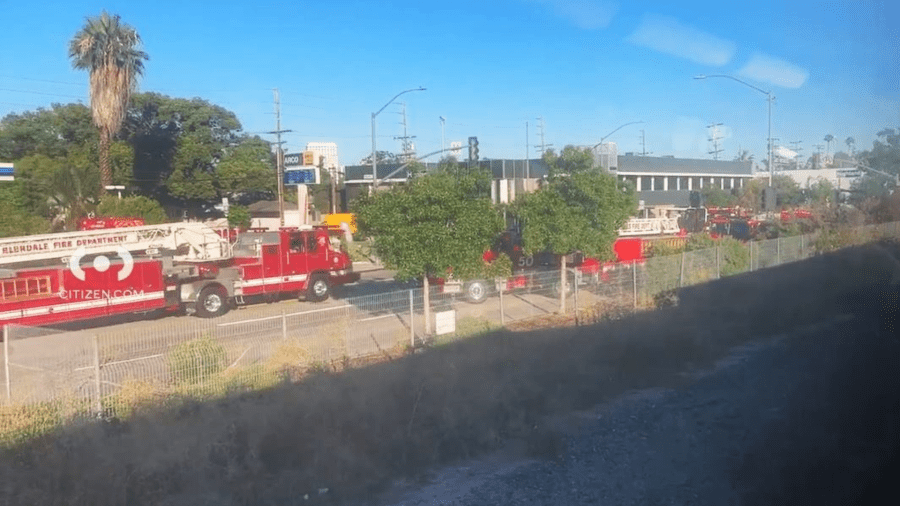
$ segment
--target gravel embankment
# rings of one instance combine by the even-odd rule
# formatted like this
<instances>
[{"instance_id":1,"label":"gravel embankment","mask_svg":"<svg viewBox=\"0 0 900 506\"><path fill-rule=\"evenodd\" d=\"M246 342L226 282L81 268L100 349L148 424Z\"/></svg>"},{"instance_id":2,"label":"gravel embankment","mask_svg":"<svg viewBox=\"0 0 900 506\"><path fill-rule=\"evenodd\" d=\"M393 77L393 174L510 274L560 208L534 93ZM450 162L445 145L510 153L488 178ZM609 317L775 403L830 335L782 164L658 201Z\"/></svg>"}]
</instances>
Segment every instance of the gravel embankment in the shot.
<instances>
[{"instance_id":1,"label":"gravel embankment","mask_svg":"<svg viewBox=\"0 0 900 506\"><path fill-rule=\"evenodd\" d=\"M695 375L696 380L681 389L652 389L632 392L594 409L549 422L564 434L557 460L517 459L515 449L433 473L426 484L399 484L375 503L381 506L450 505L466 506L607 504L611 505L700 504L890 504L899 497L891 487L875 492L875 486L899 478L895 467L887 469L900 439L900 344L893 336L878 331L879 321L862 316L838 315L828 320L737 348L714 368Z\"/></svg>"}]
</instances>

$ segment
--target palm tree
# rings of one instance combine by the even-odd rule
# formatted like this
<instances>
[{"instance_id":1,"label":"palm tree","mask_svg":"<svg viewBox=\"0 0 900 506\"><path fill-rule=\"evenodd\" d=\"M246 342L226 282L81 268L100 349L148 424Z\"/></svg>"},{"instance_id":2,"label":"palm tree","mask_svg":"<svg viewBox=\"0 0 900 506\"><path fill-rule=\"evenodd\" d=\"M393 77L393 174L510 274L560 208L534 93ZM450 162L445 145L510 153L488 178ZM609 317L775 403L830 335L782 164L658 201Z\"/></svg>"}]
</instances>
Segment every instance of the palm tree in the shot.
<instances>
[{"instance_id":1,"label":"palm tree","mask_svg":"<svg viewBox=\"0 0 900 506\"><path fill-rule=\"evenodd\" d=\"M826 141L827 145L826 150L826 158L828 158L830 154L830 146L831 142L833 142L835 138L832 134L827 134L824 138L823 140Z\"/></svg>"},{"instance_id":2,"label":"palm tree","mask_svg":"<svg viewBox=\"0 0 900 506\"><path fill-rule=\"evenodd\" d=\"M845 142L847 144L851 160L853 159L855 143L855 139L851 136L846 139Z\"/></svg>"},{"instance_id":3,"label":"palm tree","mask_svg":"<svg viewBox=\"0 0 900 506\"><path fill-rule=\"evenodd\" d=\"M120 21L119 15L110 15L103 10L100 16L87 18L86 23L69 43L69 54L74 68L89 70L90 96L93 120L99 131L99 159L101 194L105 193L105 187L112 184L112 172L109 159L109 151L113 136L120 128L126 113L131 94L135 90L138 77L142 74L147 54L136 47L142 42L135 29Z\"/></svg>"}]
</instances>

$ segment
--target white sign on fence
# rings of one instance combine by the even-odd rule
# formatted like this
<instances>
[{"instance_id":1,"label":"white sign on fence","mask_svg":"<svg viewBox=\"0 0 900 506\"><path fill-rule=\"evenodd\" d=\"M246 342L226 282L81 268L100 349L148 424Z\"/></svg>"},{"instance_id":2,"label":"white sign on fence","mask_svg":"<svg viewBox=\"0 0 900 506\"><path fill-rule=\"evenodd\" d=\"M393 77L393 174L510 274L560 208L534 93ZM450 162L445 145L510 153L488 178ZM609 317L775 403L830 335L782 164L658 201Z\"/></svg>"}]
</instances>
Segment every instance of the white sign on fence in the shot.
<instances>
[{"instance_id":1,"label":"white sign on fence","mask_svg":"<svg viewBox=\"0 0 900 506\"><path fill-rule=\"evenodd\" d=\"M450 311L435 312L435 331L437 335L441 335L455 332L455 310L448 310Z\"/></svg>"}]
</instances>

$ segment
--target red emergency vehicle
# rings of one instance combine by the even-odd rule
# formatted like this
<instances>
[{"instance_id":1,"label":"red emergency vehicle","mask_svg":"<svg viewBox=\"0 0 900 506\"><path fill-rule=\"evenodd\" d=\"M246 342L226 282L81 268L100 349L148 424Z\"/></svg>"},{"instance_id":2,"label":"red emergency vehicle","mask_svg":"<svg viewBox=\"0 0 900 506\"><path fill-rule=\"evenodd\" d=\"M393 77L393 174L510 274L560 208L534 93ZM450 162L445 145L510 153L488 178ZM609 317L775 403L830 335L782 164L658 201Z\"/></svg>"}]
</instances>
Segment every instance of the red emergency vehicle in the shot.
<instances>
[{"instance_id":1,"label":"red emergency vehicle","mask_svg":"<svg viewBox=\"0 0 900 506\"><path fill-rule=\"evenodd\" d=\"M162 309L181 310L203 317L215 317L226 313L232 305L245 303L245 298L255 295L272 296L286 292L300 295L309 300L319 301L328 298L332 286L359 280L348 254L333 243L324 228L285 228L275 231L256 230L241 234L233 245L215 230L201 223L168 224L101 229L0 239L0 324L40 325Z\"/></svg>"}]
</instances>

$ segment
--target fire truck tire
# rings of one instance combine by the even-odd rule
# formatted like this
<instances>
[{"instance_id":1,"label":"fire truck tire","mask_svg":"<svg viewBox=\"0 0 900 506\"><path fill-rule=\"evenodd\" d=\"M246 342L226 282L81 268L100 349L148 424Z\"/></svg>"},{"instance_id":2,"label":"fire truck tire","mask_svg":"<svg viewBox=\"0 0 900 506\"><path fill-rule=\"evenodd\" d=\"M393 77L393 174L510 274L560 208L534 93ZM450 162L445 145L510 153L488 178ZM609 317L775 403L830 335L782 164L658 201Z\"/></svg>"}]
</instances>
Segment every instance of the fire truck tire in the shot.
<instances>
[{"instance_id":1,"label":"fire truck tire","mask_svg":"<svg viewBox=\"0 0 900 506\"><path fill-rule=\"evenodd\" d=\"M196 315L203 318L212 318L221 316L228 312L228 306L227 293L223 287L214 285L210 285L202 289L198 297L196 304Z\"/></svg>"},{"instance_id":2,"label":"fire truck tire","mask_svg":"<svg viewBox=\"0 0 900 506\"><path fill-rule=\"evenodd\" d=\"M328 299L331 291L331 287L326 277L320 274L316 274L311 277L307 290L306 300L314 302L320 302Z\"/></svg>"},{"instance_id":3,"label":"fire truck tire","mask_svg":"<svg viewBox=\"0 0 900 506\"><path fill-rule=\"evenodd\" d=\"M465 291L466 300L471 303L475 304L479 304L485 301L487 297L487 286L484 281L478 280L467 283Z\"/></svg>"}]
</instances>

